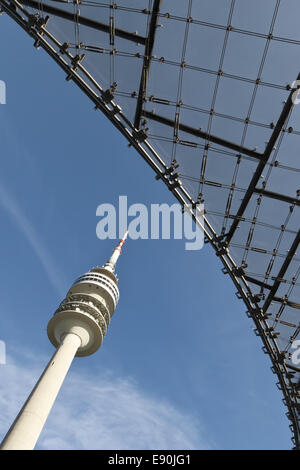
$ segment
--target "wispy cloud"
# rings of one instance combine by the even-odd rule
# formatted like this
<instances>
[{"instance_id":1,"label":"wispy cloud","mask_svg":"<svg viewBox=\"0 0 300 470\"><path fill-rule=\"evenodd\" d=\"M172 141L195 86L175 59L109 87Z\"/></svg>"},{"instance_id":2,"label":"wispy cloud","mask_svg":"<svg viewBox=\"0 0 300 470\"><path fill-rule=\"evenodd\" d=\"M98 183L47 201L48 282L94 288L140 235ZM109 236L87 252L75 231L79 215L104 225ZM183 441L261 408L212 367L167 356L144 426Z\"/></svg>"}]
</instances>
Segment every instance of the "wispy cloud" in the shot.
<instances>
[{"instance_id":1,"label":"wispy cloud","mask_svg":"<svg viewBox=\"0 0 300 470\"><path fill-rule=\"evenodd\" d=\"M88 373L83 377L71 369L38 442L37 449L202 449L211 447L204 441L202 435L203 431L199 423L193 417L178 409L168 402L152 396L131 379L126 377L117 377L111 372L107 371L96 376ZM0 366L0 435L4 435L9 427L24 401L24 393L29 394L44 365L27 357L25 361L26 366L8 357L7 366Z\"/></svg>"},{"instance_id":2,"label":"wispy cloud","mask_svg":"<svg viewBox=\"0 0 300 470\"><path fill-rule=\"evenodd\" d=\"M17 202L0 181L0 204L7 212L16 226L25 237L31 246L34 252L40 261L52 285L61 297L62 295L62 280L57 268L54 263L52 258L43 244L35 228L31 222L26 216Z\"/></svg>"}]
</instances>

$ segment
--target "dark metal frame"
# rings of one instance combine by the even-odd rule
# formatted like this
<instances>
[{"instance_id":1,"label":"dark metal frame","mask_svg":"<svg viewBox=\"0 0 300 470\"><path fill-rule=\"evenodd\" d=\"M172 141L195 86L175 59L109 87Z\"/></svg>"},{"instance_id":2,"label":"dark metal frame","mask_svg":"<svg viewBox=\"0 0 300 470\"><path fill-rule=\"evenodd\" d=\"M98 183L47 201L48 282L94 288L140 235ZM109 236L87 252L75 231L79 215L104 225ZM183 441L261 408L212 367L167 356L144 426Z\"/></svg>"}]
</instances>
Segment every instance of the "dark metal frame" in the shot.
<instances>
[{"instance_id":1,"label":"dark metal frame","mask_svg":"<svg viewBox=\"0 0 300 470\"><path fill-rule=\"evenodd\" d=\"M145 99L146 94L149 71L153 48L154 46L155 35L160 8L161 0L154 0L153 9L152 11L150 24L148 37L146 41L144 60L141 77L138 96L135 117L134 122L134 126L137 130L140 125L140 121L142 114L142 110Z\"/></svg>"},{"instance_id":2,"label":"dark metal frame","mask_svg":"<svg viewBox=\"0 0 300 470\"><path fill-rule=\"evenodd\" d=\"M266 147L263 157L259 163L250 183L247 191L245 195L238 211L236 220L232 224L226 238L226 242L228 245L233 236L238 224L239 217L242 217L245 211L254 192L256 191L256 187L266 165L269 160L275 145L286 123L294 105L293 104L293 99L294 89L290 93L279 118L276 124L270 139ZM300 73L299 73L296 80L300 80Z\"/></svg>"},{"instance_id":3,"label":"dark metal frame","mask_svg":"<svg viewBox=\"0 0 300 470\"><path fill-rule=\"evenodd\" d=\"M181 205L189 211L194 221L204 229L206 242L210 243L223 264L223 272L230 276L237 290L237 294L244 302L247 308L247 315L252 318L255 325L255 333L260 336L263 343L263 351L268 354L272 362L271 370L278 376L277 386L281 389L284 396L283 401L288 409L287 416L291 422L290 427L292 432L295 449L300 449L299 391L292 379L290 369L299 372L298 368L285 363L276 340L276 335L269 324L267 311L271 302L285 302L276 296L277 289L300 243L300 231L296 235L288 254L282 265L278 276L272 287L246 275L242 267L237 266L228 251L228 247L238 225L253 194L263 194L270 197L299 205L299 200L273 193L257 187L259 179L272 153L275 144L280 135L293 107L292 99L293 89L290 94L263 154L247 149L236 144L179 123L179 128L183 131L243 154L247 155L258 161L258 165L238 211L234 218L228 233L219 237L204 215L204 227L197 215L197 204L186 190L172 167L168 168L166 164L148 142L147 135L139 133L139 122L142 115L173 127L174 123L170 120L143 110L143 103L147 87L147 80L160 5L160 1L155 0L147 38L142 38L121 30L115 29L115 34L126 39L145 44L145 55L134 124L130 122L113 100L113 96L103 89L88 72L77 58L46 29L47 19L40 14L32 15L22 5L30 6L39 9L41 2L30 0L0 0L0 8L6 13L28 34L33 38L35 47L42 47L66 74L66 78L74 82L104 114L138 152L156 174L156 178L162 180ZM260 285L270 291L263 307L259 306L260 299L252 293L249 283ZM86 18L80 17L81 24L110 33L110 27ZM43 13L56 14L59 9L43 5ZM74 16L60 10L59 16L74 22Z\"/></svg>"},{"instance_id":4,"label":"dark metal frame","mask_svg":"<svg viewBox=\"0 0 300 470\"><path fill-rule=\"evenodd\" d=\"M209 141L223 147L228 148L240 154L244 154L258 160L262 160L264 157L264 155L260 153L235 143L213 135L205 132L200 129L196 129L184 124L179 122L178 125L178 129L184 132L207 141ZM167 118L153 113L145 110L141 114L146 118L155 121L170 127L174 128L175 122Z\"/></svg>"},{"instance_id":5,"label":"dark metal frame","mask_svg":"<svg viewBox=\"0 0 300 470\"><path fill-rule=\"evenodd\" d=\"M20 3L23 5L39 10L42 4L42 9L44 13L48 13L72 22L76 21L79 24L101 31L106 33L110 33L110 26L80 15L75 15L65 10L54 7L45 3L34 0L22 0ZM142 44L146 44L146 38L142 36L125 31L121 29L115 28L114 31L114 35L133 42Z\"/></svg>"}]
</instances>

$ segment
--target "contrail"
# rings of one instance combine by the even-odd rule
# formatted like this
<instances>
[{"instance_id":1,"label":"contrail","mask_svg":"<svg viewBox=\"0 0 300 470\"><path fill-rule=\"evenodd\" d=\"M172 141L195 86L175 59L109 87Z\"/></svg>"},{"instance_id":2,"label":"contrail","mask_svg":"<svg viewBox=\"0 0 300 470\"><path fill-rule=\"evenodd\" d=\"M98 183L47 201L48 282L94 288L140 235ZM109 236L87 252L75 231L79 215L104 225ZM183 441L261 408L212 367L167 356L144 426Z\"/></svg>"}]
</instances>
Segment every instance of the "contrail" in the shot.
<instances>
[{"instance_id":1,"label":"contrail","mask_svg":"<svg viewBox=\"0 0 300 470\"><path fill-rule=\"evenodd\" d=\"M41 241L37 232L30 220L25 215L21 208L16 201L3 185L0 181L0 205L5 209L15 225L25 237L31 246L35 254L41 263L48 277L50 282L56 291L62 296L62 287L64 284L61 280L58 274L58 270L47 250Z\"/></svg>"}]
</instances>

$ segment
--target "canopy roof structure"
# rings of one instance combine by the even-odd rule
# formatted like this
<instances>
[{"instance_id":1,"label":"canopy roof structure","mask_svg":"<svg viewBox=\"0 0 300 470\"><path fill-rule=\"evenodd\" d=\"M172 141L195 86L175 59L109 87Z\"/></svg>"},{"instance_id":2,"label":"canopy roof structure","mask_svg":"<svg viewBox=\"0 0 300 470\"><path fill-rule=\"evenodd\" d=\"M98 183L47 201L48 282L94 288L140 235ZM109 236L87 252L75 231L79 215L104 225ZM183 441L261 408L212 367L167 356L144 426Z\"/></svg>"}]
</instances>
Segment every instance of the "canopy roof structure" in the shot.
<instances>
[{"instance_id":1,"label":"canopy roof structure","mask_svg":"<svg viewBox=\"0 0 300 470\"><path fill-rule=\"evenodd\" d=\"M295 341L300 340L300 252L299 207L300 203L299 124L298 89L300 85L300 32L298 21L300 6L295 0L290 0L288 8L279 0L245 2L240 0L108 0L104 2L87 0L0 0L0 8L33 38L35 47L44 49L65 72L66 79L74 82L125 137L154 171L157 179L163 181L183 207L188 207L196 223L202 224L197 209L199 202L205 206L204 223L205 241L211 244L223 264L223 271L231 277L238 295L246 303L247 315L253 319L256 334L261 337L264 352L270 356L287 411L295 449L300 449L300 367L294 359Z\"/></svg>"}]
</instances>

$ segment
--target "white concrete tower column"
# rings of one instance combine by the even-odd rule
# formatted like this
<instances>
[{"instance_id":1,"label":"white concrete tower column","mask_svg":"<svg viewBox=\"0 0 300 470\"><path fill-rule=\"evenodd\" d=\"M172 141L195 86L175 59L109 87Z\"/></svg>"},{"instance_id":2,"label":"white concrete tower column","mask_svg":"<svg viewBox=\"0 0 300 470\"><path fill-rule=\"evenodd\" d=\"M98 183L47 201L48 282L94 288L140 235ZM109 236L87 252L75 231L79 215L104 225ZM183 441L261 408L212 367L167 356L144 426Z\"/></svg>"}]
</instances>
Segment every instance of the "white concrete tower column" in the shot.
<instances>
[{"instance_id":1,"label":"white concrete tower column","mask_svg":"<svg viewBox=\"0 0 300 470\"><path fill-rule=\"evenodd\" d=\"M118 281L114 272L116 263L127 235L127 231L106 264L101 267L93 268L87 273L78 278L69 290L66 296L49 322L47 329L48 336L51 342L57 349L30 395L1 444L0 450L30 450L34 448L66 375L73 360L74 356L87 356L93 354L100 347L119 299Z\"/></svg>"},{"instance_id":2,"label":"white concrete tower column","mask_svg":"<svg viewBox=\"0 0 300 470\"><path fill-rule=\"evenodd\" d=\"M81 339L77 334L69 333L63 337L61 344L51 359L36 385L7 434L1 445L1 450L31 450L35 447L36 443L52 407L61 386L77 350L81 344Z\"/></svg>"}]
</instances>

